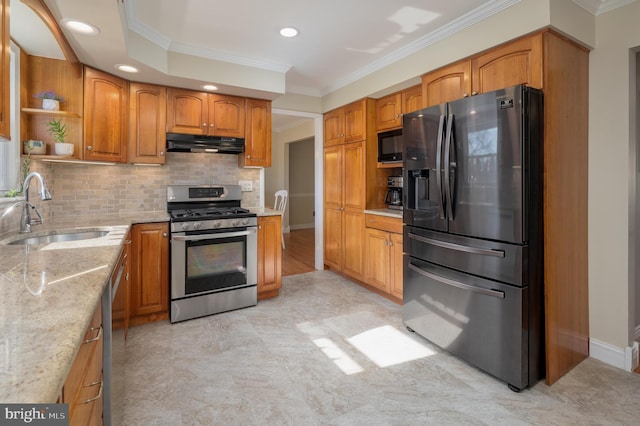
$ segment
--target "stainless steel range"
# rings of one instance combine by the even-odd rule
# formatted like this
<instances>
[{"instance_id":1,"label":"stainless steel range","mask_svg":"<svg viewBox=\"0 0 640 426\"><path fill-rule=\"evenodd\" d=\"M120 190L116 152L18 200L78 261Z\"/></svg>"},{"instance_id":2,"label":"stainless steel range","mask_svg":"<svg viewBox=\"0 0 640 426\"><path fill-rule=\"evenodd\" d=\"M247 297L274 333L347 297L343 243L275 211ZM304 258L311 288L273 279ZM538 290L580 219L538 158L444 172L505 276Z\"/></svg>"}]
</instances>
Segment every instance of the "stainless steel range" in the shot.
<instances>
[{"instance_id":1,"label":"stainless steel range","mask_svg":"<svg viewBox=\"0 0 640 426\"><path fill-rule=\"evenodd\" d=\"M218 313L257 305L257 215L240 206L242 194L239 185L169 185L167 189L167 210L171 219L171 272L170 276L171 306L170 319L172 323Z\"/></svg>"}]
</instances>

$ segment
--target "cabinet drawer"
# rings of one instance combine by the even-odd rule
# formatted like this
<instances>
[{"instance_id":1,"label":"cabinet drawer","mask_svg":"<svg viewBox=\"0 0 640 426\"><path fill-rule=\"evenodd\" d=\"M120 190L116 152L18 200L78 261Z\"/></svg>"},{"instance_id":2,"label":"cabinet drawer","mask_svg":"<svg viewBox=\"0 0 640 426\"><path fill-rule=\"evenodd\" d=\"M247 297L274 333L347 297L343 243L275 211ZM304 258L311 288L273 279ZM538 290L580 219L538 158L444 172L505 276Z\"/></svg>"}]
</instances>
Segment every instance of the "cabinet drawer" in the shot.
<instances>
[{"instance_id":1,"label":"cabinet drawer","mask_svg":"<svg viewBox=\"0 0 640 426\"><path fill-rule=\"evenodd\" d=\"M394 233L402 233L402 218L393 218L391 217L372 214L365 214L365 226L368 228L372 228Z\"/></svg>"},{"instance_id":2,"label":"cabinet drawer","mask_svg":"<svg viewBox=\"0 0 640 426\"><path fill-rule=\"evenodd\" d=\"M83 340L65 382L63 389L63 402L67 403L71 403L82 384L83 379L87 366L91 359L97 348L102 345L102 331L101 324L102 320L101 313L101 307L99 304L95 313L83 338Z\"/></svg>"}]
</instances>

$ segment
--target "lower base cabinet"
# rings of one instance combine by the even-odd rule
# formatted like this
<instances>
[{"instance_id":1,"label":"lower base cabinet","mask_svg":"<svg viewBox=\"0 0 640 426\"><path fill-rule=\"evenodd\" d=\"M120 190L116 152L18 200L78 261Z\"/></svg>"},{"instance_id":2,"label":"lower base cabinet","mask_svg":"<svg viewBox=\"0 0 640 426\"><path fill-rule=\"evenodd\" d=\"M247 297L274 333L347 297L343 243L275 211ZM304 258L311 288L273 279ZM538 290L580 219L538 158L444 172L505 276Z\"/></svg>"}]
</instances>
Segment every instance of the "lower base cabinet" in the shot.
<instances>
[{"instance_id":1,"label":"lower base cabinet","mask_svg":"<svg viewBox=\"0 0 640 426\"><path fill-rule=\"evenodd\" d=\"M134 224L131 229L131 263L130 302L131 317L129 323L132 326L160 320L168 319L169 297L169 225L166 221L161 223L152 223Z\"/></svg>"},{"instance_id":2,"label":"lower base cabinet","mask_svg":"<svg viewBox=\"0 0 640 426\"><path fill-rule=\"evenodd\" d=\"M94 314L63 387L61 401L69 405L69 425L102 425L103 403L102 399L103 383L102 377L103 345L103 330L101 305L99 304Z\"/></svg>"},{"instance_id":3,"label":"lower base cabinet","mask_svg":"<svg viewBox=\"0 0 640 426\"><path fill-rule=\"evenodd\" d=\"M402 262L403 243L402 230L402 220L398 218L391 218L375 215L365 214L365 258L364 279L365 283L397 298L402 299L403 295Z\"/></svg>"},{"instance_id":4,"label":"lower base cabinet","mask_svg":"<svg viewBox=\"0 0 640 426\"><path fill-rule=\"evenodd\" d=\"M281 243L282 233L281 216L277 215L275 216L264 216L258 217L258 233L257 237L258 251L258 258L257 262L258 270L257 283L259 300L278 296L282 283L282 247Z\"/></svg>"}]
</instances>

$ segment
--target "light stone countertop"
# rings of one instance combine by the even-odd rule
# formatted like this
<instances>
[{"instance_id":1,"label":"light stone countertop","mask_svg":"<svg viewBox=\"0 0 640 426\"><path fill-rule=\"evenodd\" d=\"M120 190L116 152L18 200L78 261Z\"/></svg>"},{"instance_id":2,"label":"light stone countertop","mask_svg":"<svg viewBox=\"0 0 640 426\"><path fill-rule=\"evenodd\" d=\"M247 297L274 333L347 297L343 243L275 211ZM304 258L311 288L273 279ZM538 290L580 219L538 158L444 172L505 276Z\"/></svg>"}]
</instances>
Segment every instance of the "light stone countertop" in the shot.
<instances>
[{"instance_id":1,"label":"light stone countertop","mask_svg":"<svg viewBox=\"0 0 640 426\"><path fill-rule=\"evenodd\" d=\"M365 214L371 214L390 217L394 218L398 218L402 219L403 217L403 211L401 210L397 210L385 208L386 209L368 209L364 210Z\"/></svg>"},{"instance_id":2,"label":"light stone countertop","mask_svg":"<svg viewBox=\"0 0 640 426\"><path fill-rule=\"evenodd\" d=\"M100 302L103 291L108 284L111 273L117 261L122 243L131 224L168 221L167 212L145 212L131 215L100 215L49 220L46 224L33 226L31 237L51 231L62 231L75 228L112 229L107 236L89 240L30 246L0 244L0 344L0 401L4 403L52 403L57 399L94 311ZM13 235L0 235L0 240L10 239Z\"/></svg>"},{"instance_id":3,"label":"light stone countertop","mask_svg":"<svg viewBox=\"0 0 640 426\"><path fill-rule=\"evenodd\" d=\"M282 211L264 207L262 208L249 208L250 211L257 214L259 216L273 216L282 215Z\"/></svg>"}]
</instances>

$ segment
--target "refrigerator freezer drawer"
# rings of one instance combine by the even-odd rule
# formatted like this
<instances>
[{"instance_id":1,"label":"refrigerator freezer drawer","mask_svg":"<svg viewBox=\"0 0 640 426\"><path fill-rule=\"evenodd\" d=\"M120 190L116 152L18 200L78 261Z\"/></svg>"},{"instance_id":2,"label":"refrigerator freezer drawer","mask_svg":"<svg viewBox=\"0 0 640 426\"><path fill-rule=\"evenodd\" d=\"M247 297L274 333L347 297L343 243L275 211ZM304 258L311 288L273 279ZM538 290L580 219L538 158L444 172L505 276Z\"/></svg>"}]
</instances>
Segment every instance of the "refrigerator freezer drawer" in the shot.
<instances>
[{"instance_id":1,"label":"refrigerator freezer drawer","mask_svg":"<svg viewBox=\"0 0 640 426\"><path fill-rule=\"evenodd\" d=\"M460 358L519 389L529 386L528 321L527 303L528 287L518 288L450 270L411 257L404 254L404 294L403 317L405 324L418 334Z\"/></svg>"},{"instance_id":2,"label":"refrigerator freezer drawer","mask_svg":"<svg viewBox=\"0 0 640 426\"><path fill-rule=\"evenodd\" d=\"M436 264L518 286L528 286L528 275L525 270L528 247L524 246L464 237L414 227L404 226L403 251L414 257Z\"/></svg>"}]
</instances>

